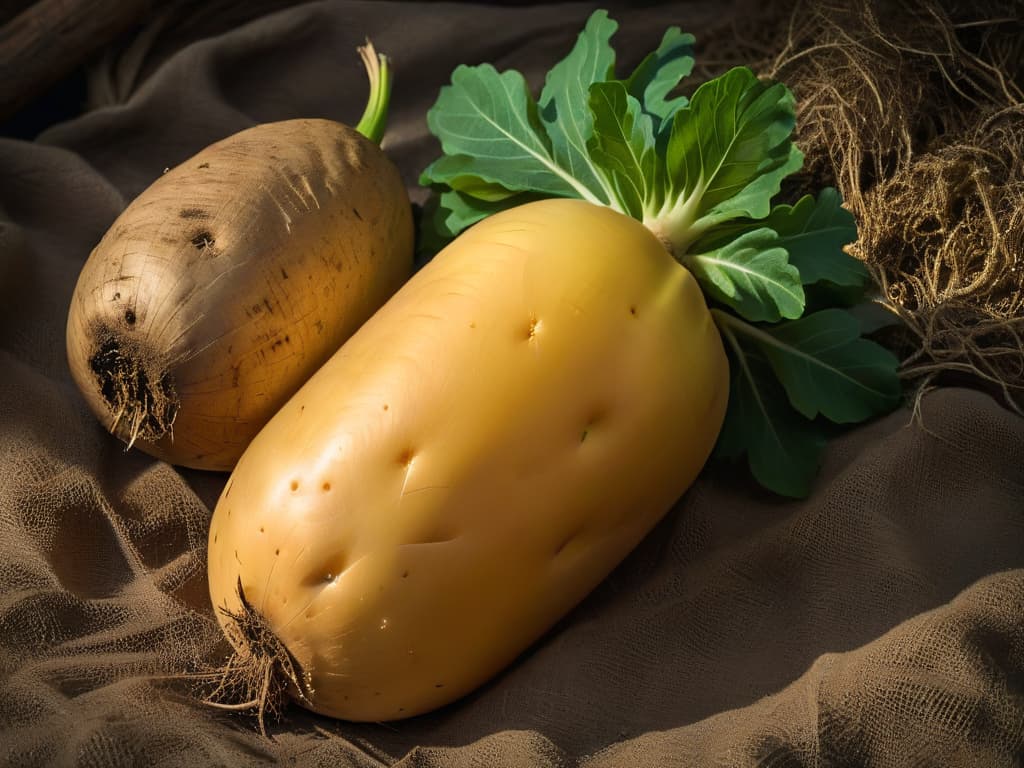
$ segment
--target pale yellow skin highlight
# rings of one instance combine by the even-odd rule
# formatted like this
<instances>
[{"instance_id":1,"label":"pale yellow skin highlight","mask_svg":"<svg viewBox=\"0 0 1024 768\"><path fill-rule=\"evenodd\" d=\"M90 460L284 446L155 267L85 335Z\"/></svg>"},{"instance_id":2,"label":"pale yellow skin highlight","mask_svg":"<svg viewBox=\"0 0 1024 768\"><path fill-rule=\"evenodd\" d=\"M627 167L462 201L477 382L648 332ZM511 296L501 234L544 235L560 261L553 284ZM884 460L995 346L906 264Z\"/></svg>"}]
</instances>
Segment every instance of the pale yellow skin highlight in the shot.
<instances>
[{"instance_id":1,"label":"pale yellow skin highlight","mask_svg":"<svg viewBox=\"0 0 1024 768\"><path fill-rule=\"evenodd\" d=\"M230 470L257 431L354 331L410 277L413 261L413 224L408 196L399 172L379 147L349 127L329 120L305 119L258 125L217 142L159 177L123 211L91 254L80 273L67 321L67 354L73 378L99 421L128 443L131 424L105 401L90 361L110 330L127 352L141 345L152 355L146 373L152 383L166 370L180 405L170 433L158 440L138 439L136 447L173 464L208 470Z\"/></svg>"},{"instance_id":2,"label":"pale yellow skin highlight","mask_svg":"<svg viewBox=\"0 0 1024 768\"><path fill-rule=\"evenodd\" d=\"M434 709L474 689L501 670L598 584L684 493L704 464L718 434L728 398L727 359L697 283L641 224L605 208L575 200L546 200L495 215L472 227L426 265L307 382L256 437L236 467L216 508L210 530L209 581L213 605L237 610L236 581L309 677L311 706L320 713L361 722L397 719Z\"/></svg>"}]
</instances>

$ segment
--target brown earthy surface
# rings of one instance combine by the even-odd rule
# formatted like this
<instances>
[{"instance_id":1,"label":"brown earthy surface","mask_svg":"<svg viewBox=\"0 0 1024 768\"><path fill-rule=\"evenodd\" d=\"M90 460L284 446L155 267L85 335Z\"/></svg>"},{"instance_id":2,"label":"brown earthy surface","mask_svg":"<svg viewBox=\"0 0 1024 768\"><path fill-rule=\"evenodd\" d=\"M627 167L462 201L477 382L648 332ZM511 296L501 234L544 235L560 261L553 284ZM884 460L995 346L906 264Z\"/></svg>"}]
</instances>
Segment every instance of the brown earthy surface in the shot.
<instances>
[{"instance_id":1,"label":"brown earthy surface","mask_svg":"<svg viewBox=\"0 0 1024 768\"><path fill-rule=\"evenodd\" d=\"M1024 421L1003 394L1021 382L1020 325L1020 170L992 141L1019 141L1019 84L973 109L977 122L940 117L925 131L914 115L936 114L949 90L933 83L914 108L910 147L874 166L868 151L854 195L843 176L854 167L818 122L805 138L819 176L837 178L868 234L857 250L882 275L923 340L908 382L946 362L957 378L932 380L916 420L911 406L834 439L813 498L791 503L760 493L731 468L712 466L635 552L578 608L491 684L442 711L402 722L356 726L288 708L263 740L253 717L211 710L188 699L186 685L152 679L199 668L227 652L208 602L205 579L205 527L226 476L179 470L122 447L98 426L70 379L64 352L64 324L76 273L122 207L157 176L214 140L258 122L301 116L357 121L366 91L355 47L367 36L394 59L397 75L386 147L420 203L416 174L436 153L423 116L457 62L520 68L534 84L568 48L594 3L567 3L521 8L465 3L338 2L305 4L203 37L202 28L166 21L93 78L93 110L28 142L0 139L0 669L0 764L19 766L253 765L454 767L635 766L1020 766L1024 760ZM625 67L655 46L665 25L678 23L707 41L706 63L719 68L736 56L735 36L756 21L751 8L696 1L623 9L606 3L623 26L615 40ZM821 70L783 50L787 26L776 17L743 39L759 65L806 78ZM986 329L958 348L972 311ZM1001 114L998 131L978 134L988 108ZM884 200L891 196L903 214L886 230ZM921 73L921 42L901 53ZM988 163L985 182L971 186L971 168ZM983 40L1005 52L997 23ZM799 27L791 38L807 49L807 28ZM946 213L975 223L957 229Z\"/></svg>"}]
</instances>

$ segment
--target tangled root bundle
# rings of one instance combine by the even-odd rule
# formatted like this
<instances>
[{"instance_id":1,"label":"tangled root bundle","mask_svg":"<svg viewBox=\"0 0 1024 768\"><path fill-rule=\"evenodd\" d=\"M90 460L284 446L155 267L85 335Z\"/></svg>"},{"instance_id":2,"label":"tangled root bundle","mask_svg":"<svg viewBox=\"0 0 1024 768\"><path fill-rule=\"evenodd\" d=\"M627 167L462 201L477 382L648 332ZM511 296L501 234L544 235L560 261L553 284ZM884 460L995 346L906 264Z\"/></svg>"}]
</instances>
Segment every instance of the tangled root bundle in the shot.
<instances>
[{"instance_id":1,"label":"tangled root bundle","mask_svg":"<svg viewBox=\"0 0 1024 768\"><path fill-rule=\"evenodd\" d=\"M1024 413L1024 263L1024 33L1024 12L1015 0L986 0L971 2L858 0L840 5L798 1L786 21L777 26L776 54L763 60L762 71L791 85L798 99L798 142L808 156L801 185L836 184L859 223L859 239L850 249L871 268L886 298L906 323L890 340L902 357L904 376L923 390L932 380L965 381L997 391L1008 406Z\"/></svg>"},{"instance_id":2,"label":"tangled root bundle","mask_svg":"<svg viewBox=\"0 0 1024 768\"><path fill-rule=\"evenodd\" d=\"M205 704L220 709L251 712L256 715L261 733L267 737L265 715L280 716L286 699L293 697L308 704L306 693L309 689L309 680L296 661L266 623L262 616L246 601L240 578L236 588L241 607L238 611L220 608L221 612L230 619L225 624L225 631L234 650L226 662L209 671L179 676L196 684L196 691Z\"/></svg>"},{"instance_id":3,"label":"tangled root bundle","mask_svg":"<svg viewBox=\"0 0 1024 768\"><path fill-rule=\"evenodd\" d=\"M902 172L878 185L864 200L864 218L875 225L863 228L858 248L863 257L870 260L888 298L901 307L911 338L904 359L904 372L908 377L929 379L942 372L967 374L1002 389L1006 401L1020 411L1024 371L1024 265L1020 262L1024 224L1024 106L1018 105L993 114L960 138L920 156ZM924 264L908 253L907 243L924 258Z\"/></svg>"}]
</instances>

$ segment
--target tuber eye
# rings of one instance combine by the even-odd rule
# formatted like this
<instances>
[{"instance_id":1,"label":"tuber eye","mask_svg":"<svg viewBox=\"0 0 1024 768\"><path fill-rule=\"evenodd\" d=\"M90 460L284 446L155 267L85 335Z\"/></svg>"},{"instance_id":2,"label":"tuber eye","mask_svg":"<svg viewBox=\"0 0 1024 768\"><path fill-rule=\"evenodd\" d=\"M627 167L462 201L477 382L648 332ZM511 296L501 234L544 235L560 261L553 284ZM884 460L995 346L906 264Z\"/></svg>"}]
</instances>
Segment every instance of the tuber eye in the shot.
<instances>
[{"instance_id":1,"label":"tuber eye","mask_svg":"<svg viewBox=\"0 0 1024 768\"><path fill-rule=\"evenodd\" d=\"M212 235L206 231L201 231L192 238L191 241L192 245L198 249L203 250L211 247L214 245L215 241Z\"/></svg>"}]
</instances>

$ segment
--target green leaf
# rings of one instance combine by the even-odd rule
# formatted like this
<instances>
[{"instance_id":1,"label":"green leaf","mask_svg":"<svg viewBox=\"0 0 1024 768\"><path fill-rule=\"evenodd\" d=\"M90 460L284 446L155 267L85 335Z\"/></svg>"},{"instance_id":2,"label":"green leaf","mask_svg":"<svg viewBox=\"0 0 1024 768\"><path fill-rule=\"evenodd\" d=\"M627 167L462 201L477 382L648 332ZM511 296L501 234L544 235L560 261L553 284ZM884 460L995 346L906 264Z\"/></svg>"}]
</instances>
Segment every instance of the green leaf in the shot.
<instances>
[{"instance_id":1,"label":"green leaf","mask_svg":"<svg viewBox=\"0 0 1024 768\"><path fill-rule=\"evenodd\" d=\"M687 255L683 263L692 272L706 292L719 301L731 307L747 320L773 322L785 318L798 318L804 310L804 296L799 273L788 261L786 250L780 246L777 234L768 227L744 233L709 252Z\"/></svg>"},{"instance_id":2,"label":"green leaf","mask_svg":"<svg viewBox=\"0 0 1024 768\"><path fill-rule=\"evenodd\" d=\"M587 145L588 153L625 213L642 220L644 204L648 196L648 180L653 177L655 165L658 161L655 153L653 127L650 116L644 113L638 100L629 94L621 81L591 84L589 92L589 104L595 130Z\"/></svg>"},{"instance_id":3,"label":"green leaf","mask_svg":"<svg viewBox=\"0 0 1024 768\"><path fill-rule=\"evenodd\" d=\"M662 125L670 125L670 119L675 112L688 104L688 100L683 94L668 99L668 95L682 79L690 74L694 65L693 48L695 40L692 34L683 34L678 27L671 27L665 32L658 48L644 58L625 81L628 93L640 102L644 111L651 116L653 132L657 135L661 133Z\"/></svg>"},{"instance_id":4,"label":"green leaf","mask_svg":"<svg viewBox=\"0 0 1024 768\"><path fill-rule=\"evenodd\" d=\"M447 189L432 198L424 210L421 220L421 252L435 253L456 236L471 225L499 211L524 203L538 197L529 193L521 193L498 200L482 200L456 190Z\"/></svg>"},{"instance_id":5,"label":"green leaf","mask_svg":"<svg viewBox=\"0 0 1024 768\"><path fill-rule=\"evenodd\" d=\"M843 247L857 238L856 224L852 214L842 208L838 192L832 188L824 188L816 199L808 194L793 205L782 204L774 206L766 218L758 220L744 218L722 223L712 228L690 247L694 251L712 250L745 233L769 226L779 234L778 244L787 250L790 264L799 270L801 283L805 286L805 311L835 306L849 306L861 301L870 283L870 276L864 264L844 251Z\"/></svg>"},{"instance_id":6,"label":"green leaf","mask_svg":"<svg viewBox=\"0 0 1024 768\"><path fill-rule=\"evenodd\" d=\"M435 161L431 166L431 175L446 178L447 186L464 194L485 201L500 201L518 193L510 190L499 184L485 181L473 171L473 160L465 155L446 155Z\"/></svg>"},{"instance_id":7,"label":"green leaf","mask_svg":"<svg viewBox=\"0 0 1024 768\"><path fill-rule=\"evenodd\" d=\"M617 23L609 18L606 11L599 9L592 13L569 54L548 72L539 100L540 116L551 142L553 160L580 183L604 201L608 203L608 193L602 184L602 177L592 163L586 145L594 133L591 113L588 107L588 88L593 83L606 81L612 76L615 60L615 53L609 42L618 27Z\"/></svg>"},{"instance_id":8,"label":"green leaf","mask_svg":"<svg viewBox=\"0 0 1024 768\"><path fill-rule=\"evenodd\" d=\"M731 376L729 401L724 422L715 450L716 456L737 457L746 454L751 473L762 486L784 496L802 498L809 495L820 464L825 438L819 426L796 413L788 404L785 394L764 357L757 349L742 343L724 327L723 334L729 343Z\"/></svg>"},{"instance_id":9,"label":"green leaf","mask_svg":"<svg viewBox=\"0 0 1024 768\"><path fill-rule=\"evenodd\" d=\"M823 280L813 284L805 286L805 295L807 299L805 310L806 314L834 307L840 307L849 308L859 303L864 299L866 287L837 285L828 281Z\"/></svg>"},{"instance_id":10,"label":"green leaf","mask_svg":"<svg viewBox=\"0 0 1024 768\"><path fill-rule=\"evenodd\" d=\"M828 186L820 191L817 200L811 195L804 196L794 205L776 205L761 225L770 226L779 234L781 242L789 254L790 263L797 267L804 285L825 281L837 285L864 289L871 279L864 264L843 250L844 246L855 241L857 237L856 221L852 214L841 207L841 199L837 190Z\"/></svg>"},{"instance_id":11,"label":"green leaf","mask_svg":"<svg viewBox=\"0 0 1024 768\"><path fill-rule=\"evenodd\" d=\"M454 163L442 158L428 166L421 175L421 184L446 184L455 179L464 184L467 176L471 174L487 184L497 185L512 191L529 191L549 196L582 197L592 200L592 195L553 159L548 141L537 116L537 107L530 94L523 76L513 69L499 74L489 63L473 67L461 65L453 72L451 85L443 87L436 102L427 115L428 127L440 141L445 155L461 155L465 158Z\"/></svg>"},{"instance_id":12,"label":"green leaf","mask_svg":"<svg viewBox=\"0 0 1024 768\"><path fill-rule=\"evenodd\" d=\"M896 311L880 300L867 300L849 308L849 313L857 319L860 325L861 335L870 335L881 329L895 326L903 325L904 321Z\"/></svg>"},{"instance_id":13,"label":"green leaf","mask_svg":"<svg viewBox=\"0 0 1024 768\"><path fill-rule=\"evenodd\" d=\"M418 210L414 205L414 212L416 228L414 266L428 261L442 249L454 235L446 227L444 221L446 214L440 210L440 194L432 194Z\"/></svg>"},{"instance_id":14,"label":"green leaf","mask_svg":"<svg viewBox=\"0 0 1024 768\"><path fill-rule=\"evenodd\" d=\"M857 422L890 411L898 404L901 394L897 357L875 342L861 338L861 322L847 311L831 308L770 328L760 329L756 340L785 389L791 404L808 419L820 414L837 423Z\"/></svg>"},{"instance_id":15,"label":"green leaf","mask_svg":"<svg viewBox=\"0 0 1024 768\"><path fill-rule=\"evenodd\" d=\"M809 285L821 282L828 282L836 286L849 287L863 291L869 283L870 276L864 264L843 250L844 246L855 241L857 237L856 223L852 214L842 208L838 191L830 187L822 189L817 199L810 195L803 196L795 205L781 204L773 206L766 219L738 219L720 224L710 229L693 248L713 248L743 233L763 227L771 227L779 236L779 244L787 250L789 260L800 272L802 285Z\"/></svg>"},{"instance_id":16,"label":"green leaf","mask_svg":"<svg viewBox=\"0 0 1024 768\"><path fill-rule=\"evenodd\" d=\"M762 83L748 68L738 67L700 86L694 94L689 105L675 113L666 150L667 193L665 206L658 216L669 239L681 249L716 224L740 217L763 218L769 215L771 198L779 191L781 180L802 166L803 156L790 139L795 121L793 96L784 85Z\"/></svg>"}]
</instances>

